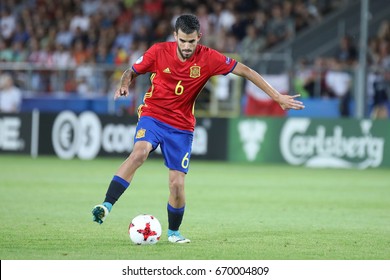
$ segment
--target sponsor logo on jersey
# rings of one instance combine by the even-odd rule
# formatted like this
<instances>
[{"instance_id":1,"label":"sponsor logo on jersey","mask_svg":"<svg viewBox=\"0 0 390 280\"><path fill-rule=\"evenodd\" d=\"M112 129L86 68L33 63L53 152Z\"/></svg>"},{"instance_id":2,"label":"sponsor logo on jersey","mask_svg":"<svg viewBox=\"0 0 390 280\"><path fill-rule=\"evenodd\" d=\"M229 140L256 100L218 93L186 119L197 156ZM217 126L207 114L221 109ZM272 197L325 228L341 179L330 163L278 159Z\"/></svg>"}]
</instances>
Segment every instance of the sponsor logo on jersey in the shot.
<instances>
[{"instance_id":1,"label":"sponsor logo on jersey","mask_svg":"<svg viewBox=\"0 0 390 280\"><path fill-rule=\"evenodd\" d=\"M145 135L146 130L144 129L139 129L136 134L136 139L142 138L146 136Z\"/></svg>"},{"instance_id":2,"label":"sponsor logo on jersey","mask_svg":"<svg viewBox=\"0 0 390 280\"><path fill-rule=\"evenodd\" d=\"M191 67L190 68L190 77L192 78L196 78L200 77L200 71L201 67L199 66L193 66Z\"/></svg>"},{"instance_id":3,"label":"sponsor logo on jersey","mask_svg":"<svg viewBox=\"0 0 390 280\"><path fill-rule=\"evenodd\" d=\"M169 73L170 75L171 72L168 66L167 68L162 71L165 73Z\"/></svg>"}]
</instances>

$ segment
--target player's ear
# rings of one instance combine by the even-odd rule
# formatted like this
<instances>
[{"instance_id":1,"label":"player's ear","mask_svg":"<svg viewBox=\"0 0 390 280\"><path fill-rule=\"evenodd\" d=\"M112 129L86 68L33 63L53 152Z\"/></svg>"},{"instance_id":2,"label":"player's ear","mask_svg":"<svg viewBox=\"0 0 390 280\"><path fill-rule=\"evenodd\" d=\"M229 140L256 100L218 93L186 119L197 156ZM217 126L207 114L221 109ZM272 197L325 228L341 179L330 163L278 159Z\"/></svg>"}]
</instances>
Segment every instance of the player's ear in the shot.
<instances>
[{"instance_id":1,"label":"player's ear","mask_svg":"<svg viewBox=\"0 0 390 280\"><path fill-rule=\"evenodd\" d=\"M202 36L202 33L200 31L198 34L198 40L199 42Z\"/></svg>"},{"instance_id":2,"label":"player's ear","mask_svg":"<svg viewBox=\"0 0 390 280\"><path fill-rule=\"evenodd\" d=\"M176 41L178 41L177 32L175 31L174 30L173 34Z\"/></svg>"}]
</instances>

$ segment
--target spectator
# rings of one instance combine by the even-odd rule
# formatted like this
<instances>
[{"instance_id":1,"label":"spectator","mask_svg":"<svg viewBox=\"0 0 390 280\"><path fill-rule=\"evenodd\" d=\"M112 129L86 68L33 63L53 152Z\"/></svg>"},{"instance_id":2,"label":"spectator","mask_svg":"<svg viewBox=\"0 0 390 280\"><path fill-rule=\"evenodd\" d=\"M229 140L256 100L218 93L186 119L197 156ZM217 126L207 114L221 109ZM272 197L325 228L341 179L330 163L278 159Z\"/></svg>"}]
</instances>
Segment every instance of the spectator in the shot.
<instances>
[{"instance_id":1,"label":"spectator","mask_svg":"<svg viewBox=\"0 0 390 280\"><path fill-rule=\"evenodd\" d=\"M71 54L68 47L64 45L60 44L55 45L55 50L53 54L53 63L56 69L57 68L64 69L68 67L71 67L76 65L76 63Z\"/></svg>"},{"instance_id":2,"label":"spectator","mask_svg":"<svg viewBox=\"0 0 390 280\"><path fill-rule=\"evenodd\" d=\"M288 18L284 18L282 12L281 8L279 4L275 4L272 8L271 14L272 14L268 24L267 34L267 38L268 46L273 46L278 43L289 38L294 35L294 29L292 21Z\"/></svg>"},{"instance_id":3,"label":"spectator","mask_svg":"<svg viewBox=\"0 0 390 280\"><path fill-rule=\"evenodd\" d=\"M170 21L170 25L171 23L172 28L174 28L175 24L176 21L179 16L184 13L183 8L181 5L177 4L178 5L174 5L171 9L171 13L172 15ZM173 34L172 36L172 40L168 40L170 41L174 41ZM212 23L211 21L210 25Z\"/></svg>"},{"instance_id":4,"label":"spectator","mask_svg":"<svg viewBox=\"0 0 390 280\"><path fill-rule=\"evenodd\" d=\"M379 42L378 51L378 65L379 67L388 71L390 71L390 53L389 48L390 50L389 43L390 45L389 41L382 40Z\"/></svg>"},{"instance_id":5,"label":"spectator","mask_svg":"<svg viewBox=\"0 0 390 280\"><path fill-rule=\"evenodd\" d=\"M52 77L56 75L51 70L54 65L54 61L53 57L54 51L54 47L51 43L47 43L47 44L42 45L39 52L39 64L44 67L39 71L40 75L39 88L41 92L51 92L53 91L52 82Z\"/></svg>"},{"instance_id":6,"label":"spectator","mask_svg":"<svg viewBox=\"0 0 390 280\"><path fill-rule=\"evenodd\" d=\"M29 44L29 54L27 58L27 62L31 63L34 66L39 66L43 65L43 56L40 49L39 43L38 39L34 37L30 39ZM34 92L44 91L43 74L42 70L32 71L31 76L30 87Z\"/></svg>"},{"instance_id":7,"label":"spectator","mask_svg":"<svg viewBox=\"0 0 390 280\"><path fill-rule=\"evenodd\" d=\"M60 44L56 44L52 57L53 61L53 73L51 76L51 88L55 91L62 94L65 90L66 82L69 72L69 68L75 66L76 64L72 57L68 47Z\"/></svg>"},{"instance_id":8,"label":"spectator","mask_svg":"<svg viewBox=\"0 0 390 280\"><path fill-rule=\"evenodd\" d=\"M13 43L18 42L24 44L29 40L30 36L21 22L18 22L16 25L14 35L13 33L12 41Z\"/></svg>"},{"instance_id":9,"label":"spectator","mask_svg":"<svg viewBox=\"0 0 390 280\"><path fill-rule=\"evenodd\" d=\"M253 17L250 17L250 19L247 15L238 13L237 12L234 14L235 18L235 22L231 27L231 31L237 39L238 41L242 41L243 39L246 35L246 29L248 25L252 25L253 19Z\"/></svg>"},{"instance_id":10,"label":"spectator","mask_svg":"<svg viewBox=\"0 0 390 280\"><path fill-rule=\"evenodd\" d=\"M381 24L379 28L377 33L377 37L381 40L390 41L390 21L388 20L384 20Z\"/></svg>"},{"instance_id":11,"label":"spectator","mask_svg":"<svg viewBox=\"0 0 390 280\"><path fill-rule=\"evenodd\" d=\"M15 62L25 62L27 59L28 54L27 51L22 42L18 41L16 41L12 43L12 61Z\"/></svg>"},{"instance_id":12,"label":"spectator","mask_svg":"<svg viewBox=\"0 0 390 280\"><path fill-rule=\"evenodd\" d=\"M388 108L389 104L389 93L388 95L389 90L388 86L381 71L377 69L375 72L370 74L368 80L369 91L369 96L371 99L372 108L371 115L371 119L387 119L389 116Z\"/></svg>"},{"instance_id":13,"label":"spectator","mask_svg":"<svg viewBox=\"0 0 390 280\"><path fill-rule=\"evenodd\" d=\"M113 25L121 13L120 6L119 8L118 2L120 1L114 0L105 0L101 2L99 9L100 12L103 13L103 16L107 22L107 24L109 24Z\"/></svg>"},{"instance_id":14,"label":"spectator","mask_svg":"<svg viewBox=\"0 0 390 280\"><path fill-rule=\"evenodd\" d=\"M201 40L201 44L207 45L213 48L218 49L219 37L216 33L215 35L215 27L213 23L210 23L209 26L209 35L207 36L202 36ZM168 38L167 41L173 41L174 39L172 35L171 38Z\"/></svg>"},{"instance_id":15,"label":"spectator","mask_svg":"<svg viewBox=\"0 0 390 280\"><path fill-rule=\"evenodd\" d=\"M106 80L104 77L104 73L95 65L95 61L93 57L88 57L84 64L77 67L75 73L75 77L77 85L77 92L80 96L89 97L95 97L100 96L105 92L106 84Z\"/></svg>"},{"instance_id":16,"label":"spectator","mask_svg":"<svg viewBox=\"0 0 390 280\"><path fill-rule=\"evenodd\" d=\"M20 110L21 105L22 101L22 95L21 90L17 87L15 86L14 81L10 74L5 73L0 75L0 112L7 113L18 113Z\"/></svg>"},{"instance_id":17,"label":"spectator","mask_svg":"<svg viewBox=\"0 0 390 280\"><path fill-rule=\"evenodd\" d=\"M256 10L254 14L254 17L252 25L255 26L258 31L264 36L266 32L267 25L268 19L267 14L262 10Z\"/></svg>"},{"instance_id":18,"label":"spectator","mask_svg":"<svg viewBox=\"0 0 390 280\"><path fill-rule=\"evenodd\" d=\"M288 1L283 1L281 9L282 9L282 13L284 18L291 19L291 21L294 17L294 13L293 15L294 9L294 7L292 1L286 0Z\"/></svg>"},{"instance_id":19,"label":"spectator","mask_svg":"<svg viewBox=\"0 0 390 280\"><path fill-rule=\"evenodd\" d=\"M70 47L72 43L74 34L67 28L67 21L64 19L60 19L58 23L58 31L55 39L56 43L62 45L66 47Z\"/></svg>"},{"instance_id":20,"label":"spectator","mask_svg":"<svg viewBox=\"0 0 390 280\"><path fill-rule=\"evenodd\" d=\"M157 22L159 18L163 11L164 6L163 5L163 1L161 0L144 0L143 8L146 14L147 14L153 19Z\"/></svg>"},{"instance_id":21,"label":"spectator","mask_svg":"<svg viewBox=\"0 0 390 280\"><path fill-rule=\"evenodd\" d=\"M244 14L248 14L252 13L256 10L258 9L258 5L257 0L248 0L244 1L231 1L236 3L234 9L238 11L239 13Z\"/></svg>"},{"instance_id":22,"label":"spectator","mask_svg":"<svg viewBox=\"0 0 390 280\"><path fill-rule=\"evenodd\" d=\"M41 55L40 57L42 65L47 67L49 68L53 66L54 64L53 53L54 55L54 45L50 42L46 44L42 46L41 45L41 49L40 53Z\"/></svg>"},{"instance_id":23,"label":"spectator","mask_svg":"<svg viewBox=\"0 0 390 280\"><path fill-rule=\"evenodd\" d=\"M338 61L340 63L344 66L354 66L357 62L357 58L358 54L355 45L354 45L350 36L344 36L339 40L339 45L335 53L335 57Z\"/></svg>"},{"instance_id":24,"label":"spectator","mask_svg":"<svg viewBox=\"0 0 390 280\"><path fill-rule=\"evenodd\" d=\"M76 31L78 28L82 31L85 32L88 30L90 23L90 18L87 16L83 15L81 10L79 7L75 12L71 19L69 28L71 32L76 33Z\"/></svg>"},{"instance_id":25,"label":"spectator","mask_svg":"<svg viewBox=\"0 0 390 280\"><path fill-rule=\"evenodd\" d=\"M217 1L216 0L213 4L213 11L210 16L210 21L214 26L214 30L216 34L220 34L219 33L224 31L225 33L231 31L231 29L233 25L236 21L236 19L232 10L232 3L228 4L226 3L227 6L225 8L225 2Z\"/></svg>"},{"instance_id":26,"label":"spectator","mask_svg":"<svg viewBox=\"0 0 390 280\"><path fill-rule=\"evenodd\" d=\"M101 6L101 1L99 0L83 0L81 4L82 14L87 15L85 16L90 16L94 14L98 11L100 6Z\"/></svg>"},{"instance_id":27,"label":"spectator","mask_svg":"<svg viewBox=\"0 0 390 280\"><path fill-rule=\"evenodd\" d=\"M115 26L108 26L110 27L102 28L100 31L99 40L98 45L103 44L108 47L113 45L114 42L116 37L116 31L114 27Z\"/></svg>"},{"instance_id":28,"label":"spectator","mask_svg":"<svg viewBox=\"0 0 390 280\"><path fill-rule=\"evenodd\" d=\"M198 17L201 27L202 38L207 38L210 34L210 28L209 13L208 6L205 4L201 4L197 7L196 12L196 16Z\"/></svg>"},{"instance_id":29,"label":"spectator","mask_svg":"<svg viewBox=\"0 0 390 280\"><path fill-rule=\"evenodd\" d=\"M258 31L254 25L248 25L246 28L246 35L240 44L240 52L241 58L245 64L249 66L253 65L258 61L254 61L254 57L266 48L266 38L258 33Z\"/></svg>"},{"instance_id":30,"label":"spectator","mask_svg":"<svg viewBox=\"0 0 390 280\"><path fill-rule=\"evenodd\" d=\"M114 63L117 65L127 64L129 57L128 53L124 48L120 47L118 48L114 48Z\"/></svg>"},{"instance_id":31,"label":"spectator","mask_svg":"<svg viewBox=\"0 0 390 280\"><path fill-rule=\"evenodd\" d=\"M132 20L133 15L132 6L128 6L124 3L122 3L120 10L121 12L117 19L116 18L116 23L117 25L124 24L129 24Z\"/></svg>"},{"instance_id":32,"label":"spectator","mask_svg":"<svg viewBox=\"0 0 390 280\"><path fill-rule=\"evenodd\" d=\"M11 12L9 8L4 7L0 12L0 34L3 39L7 42L11 41L16 27L16 19L14 15Z\"/></svg>"},{"instance_id":33,"label":"spectator","mask_svg":"<svg viewBox=\"0 0 390 280\"><path fill-rule=\"evenodd\" d=\"M322 20L321 12L319 10L317 6L316 0L308 0L306 4L306 9L310 17L310 20L313 22L318 22Z\"/></svg>"},{"instance_id":34,"label":"spectator","mask_svg":"<svg viewBox=\"0 0 390 280\"><path fill-rule=\"evenodd\" d=\"M75 62L78 66L79 65L86 62L88 58L89 54L87 51L85 46L81 40L77 40L76 42L75 40L72 50L72 58Z\"/></svg>"},{"instance_id":35,"label":"spectator","mask_svg":"<svg viewBox=\"0 0 390 280\"><path fill-rule=\"evenodd\" d=\"M88 45L89 41L88 33L84 31L82 31L80 27L77 27L75 31L74 30L73 35L72 46L73 46L78 43L75 42L80 42L86 47Z\"/></svg>"},{"instance_id":36,"label":"spectator","mask_svg":"<svg viewBox=\"0 0 390 280\"><path fill-rule=\"evenodd\" d=\"M298 32L310 26L311 22L310 16L303 2L302 1L298 1L293 4L293 9L292 13L294 16L295 25L294 23L295 32Z\"/></svg>"},{"instance_id":37,"label":"spectator","mask_svg":"<svg viewBox=\"0 0 390 280\"><path fill-rule=\"evenodd\" d=\"M0 37L0 62L11 62L13 58L13 54L12 49L8 47L6 42L2 39Z\"/></svg>"},{"instance_id":38,"label":"spectator","mask_svg":"<svg viewBox=\"0 0 390 280\"><path fill-rule=\"evenodd\" d=\"M104 44L99 44L97 50L96 59L96 63L105 64L114 64L114 57L115 59L113 52L109 51L109 48Z\"/></svg>"},{"instance_id":39,"label":"spectator","mask_svg":"<svg viewBox=\"0 0 390 280\"><path fill-rule=\"evenodd\" d=\"M134 36L131 32L129 24L121 23L123 24L121 24L117 26L117 35L114 42L114 48L119 48L128 49L130 45L131 46L133 42Z\"/></svg>"},{"instance_id":40,"label":"spectator","mask_svg":"<svg viewBox=\"0 0 390 280\"><path fill-rule=\"evenodd\" d=\"M368 62L370 65L374 65L378 63L379 59L378 48L380 40L378 37L373 37L369 38L367 53L367 56Z\"/></svg>"},{"instance_id":41,"label":"spectator","mask_svg":"<svg viewBox=\"0 0 390 280\"><path fill-rule=\"evenodd\" d=\"M293 80L293 84L295 92L299 92L300 93L302 98L304 98L313 97L314 93L314 90L310 88L311 86L315 84L315 76L313 75L314 71L311 68L308 60L304 58L303 58L298 61L297 67L295 72L295 76Z\"/></svg>"},{"instance_id":42,"label":"spectator","mask_svg":"<svg viewBox=\"0 0 390 280\"><path fill-rule=\"evenodd\" d=\"M350 117L350 112L351 90L352 78L350 73L343 69L343 64L335 59L330 59L330 70L326 73L325 78L326 85L340 100L340 105L339 110L342 117Z\"/></svg>"},{"instance_id":43,"label":"spectator","mask_svg":"<svg viewBox=\"0 0 390 280\"><path fill-rule=\"evenodd\" d=\"M321 57L317 57L314 61L314 63L310 63L306 58L302 58L298 63L298 66L296 70L296 74L293 82L296 92L300 92L302 97L319 98L334 98L335 96L332 90L327 87L325 79L327 72L328 63L327 59Z\"/></svg>"},{"instance_id":44,"label":"spectator","mask_svg":"<svg viewBox=\"0 0 390 280\"><path fill-rule=\"evenodd\" d=\"M237 38L233 33L234 32L228 32L226 35L223 48L223 52L233 54L238 53L238 44L239 42Z\"/></svg>"},{"instance_id":45,"label":"spectator","mask_svg":"<svg viewBox=\"0 0 390 280\"><path fill-rule=\"evenodd\" d=\"M172 32L171 27L170 29L170 24L168 20L160 20L157 25L155 29L153 37L156 43L157 42L162 42L167 41L167 39L171 36Z\"/></svg>"},{"instance_id":46,"label":"spectator","mask_svg":"<svg viewBox=\"0 0 390 280\"><path fill-rule=\"evenodd\" d=\"M140 27L136 32L135 30L134 36L134 40L137 41L143 41L148 42L148 44L152 43L152 41L154 41L153 35L155 34L150 34L150 30L145 26L140 26Z\"/></svg>"},{"instance_id":47,"label":"spectator","mask_svg":"<svg viewBox=\"0 0 390 280\"><path fill-rule=\"evenodd\" d=\"M133 19L131 23L131 31L133 34L137 34L141 29L146 30L147 34L152 29L153 23L152 18L147 14L145 12L142 5L138 3L134 5L133 14Z\"/></svg>"}]
</instances>

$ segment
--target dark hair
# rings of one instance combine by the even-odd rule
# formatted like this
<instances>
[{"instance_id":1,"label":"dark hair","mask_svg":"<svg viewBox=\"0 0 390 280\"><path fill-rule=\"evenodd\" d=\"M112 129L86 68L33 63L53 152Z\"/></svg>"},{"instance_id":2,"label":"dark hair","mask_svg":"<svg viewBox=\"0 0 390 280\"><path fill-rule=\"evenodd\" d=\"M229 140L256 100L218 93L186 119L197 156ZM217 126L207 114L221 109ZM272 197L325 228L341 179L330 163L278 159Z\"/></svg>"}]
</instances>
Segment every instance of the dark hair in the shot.
<instances>
[{"instance_id":1,"label":"dark hair","mask_svg":"<svg viewBox=\"0 0 390 280\"><path fill-rule=\"evenodd\" d=\"M187 14L186 15L182 15L177 18L175 25L175 30L177 33L179 29L185 33L188 34L194 33L192 32L197 31L198 34L200 31L200 24L198 19L195 15Z\"/></svg>"}]
</instances>

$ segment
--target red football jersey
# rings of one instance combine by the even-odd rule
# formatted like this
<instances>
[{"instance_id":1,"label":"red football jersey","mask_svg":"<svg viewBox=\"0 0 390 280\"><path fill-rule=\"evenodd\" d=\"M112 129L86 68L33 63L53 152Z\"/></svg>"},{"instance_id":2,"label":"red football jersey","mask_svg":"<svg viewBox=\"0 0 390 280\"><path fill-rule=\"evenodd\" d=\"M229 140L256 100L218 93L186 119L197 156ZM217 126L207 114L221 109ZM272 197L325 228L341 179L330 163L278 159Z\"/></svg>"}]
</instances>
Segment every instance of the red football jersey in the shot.
<instances>
[{"instance_id":1,"label":"red football jersey","mask_svg":"<svg viewBox=\"0 0 390 280\"><path fill-rule=\"evenodd\" d=\"M155 44L149 49L137 61L132 67L137 74L143 74L149 72L153 73L151 76L151 87L145 95L144 104L139 107L139 116L150 116L179 129L193 131L195 126L195 118L193 113L195 101L198 95L201 91L211 76L222 74L226 75L231 72L236 65L236 61L214 50L202 45L197 45L195 52L190 59L184 62L180 61L177 55L177 42L165 42Z\"/></svg>"}]
</instances>

